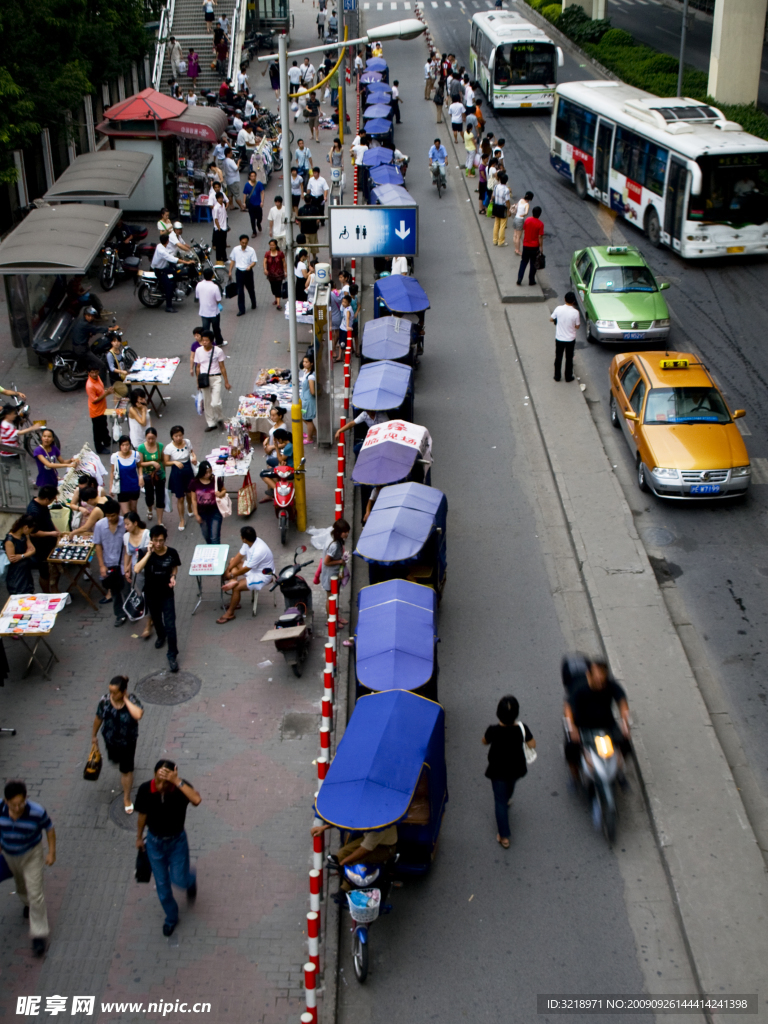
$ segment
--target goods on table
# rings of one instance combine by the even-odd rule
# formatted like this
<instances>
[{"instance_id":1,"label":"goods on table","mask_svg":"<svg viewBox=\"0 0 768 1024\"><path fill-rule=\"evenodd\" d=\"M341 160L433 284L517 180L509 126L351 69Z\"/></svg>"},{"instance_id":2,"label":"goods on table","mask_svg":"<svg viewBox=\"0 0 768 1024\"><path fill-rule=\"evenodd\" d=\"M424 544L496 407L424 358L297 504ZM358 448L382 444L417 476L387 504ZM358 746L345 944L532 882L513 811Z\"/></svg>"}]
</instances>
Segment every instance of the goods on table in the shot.
<instances>
[{"instance_id":1,"label":"goods on table","mask_svg":"<svg viewBox=\"0 0 768 1024\"><path fill-rule=\"evenodd\" d=\"M298 323L314 325L314 318L313 307L310 302L300 300L296 300L296 319ZM287 302L286 301L285 312L285 319L289 320L289 311Z\"/></svg>"},{"instance_id":2,"label":"goods on table","mask_svg":"<svg viewBox=\"0 0 768 1024\"><path fill-rule=\"evenodd\" d=\"M48 633L52 630L57 614L70 600L69 594L41 594L37 595L17 595L9 598L0 617L0 634Z\"/></svg>"},{"instance_id":3,"label":"goods on table","mask_svg":"<svg viewBox=\"0 0 768 1024\"><path fill-rule=\"evenodd\" d=\"M257 388L267 383L278 383L282 380L291 381L291 374L289 369L271 368L260 370L255 381L255 387Z\"/></svg>"},{"instance_id":4,"label":"goods on table","mask_svg":"<svg viewBox=\"0 0 768 1024\"><path fill-rule=\"evenodd\" d=\"M93 546L93 541L91 538L76 536L70 536L60 543L51 553L49 558L67 561L82 561L86 560Z\"/></svg>"},{"instance_id":5,"label":"goods on table","mask_svg":"<svg viewBox=\"0 0 768 1024\"><path fill-rule=\"evenodd\" d=\"M59 482L59 500L66 502L70 502L77 486L78 477L85 474L93 476L97 481L98 486L102 485L106 474L102 463L98 456L86 443L76 457L76 463Z\"/></svg>"},{"instance_id":6,"label":"goods on table","mask_svg":"<svg viewBox=\"0 0 768 1024\"><path fill-rule=\"evenodd\" d=\"M178 357L164 358L140 357L133 364L126 378L127 383L135 382L169 384L180 361Z\"/></svg>"}]
</instances>

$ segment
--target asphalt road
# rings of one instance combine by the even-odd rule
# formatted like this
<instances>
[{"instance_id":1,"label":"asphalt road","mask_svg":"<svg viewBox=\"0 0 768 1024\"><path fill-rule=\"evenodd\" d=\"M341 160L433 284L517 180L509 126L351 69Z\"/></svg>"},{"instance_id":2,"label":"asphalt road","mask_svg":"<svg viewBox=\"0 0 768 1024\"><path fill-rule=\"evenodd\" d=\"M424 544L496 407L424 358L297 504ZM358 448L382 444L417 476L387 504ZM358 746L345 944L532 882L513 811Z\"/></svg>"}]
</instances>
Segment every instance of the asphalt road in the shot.
<instances>
[{"instance_id":1,"label":"asphalt road","mask_svg":"<svg viewBox=\"0 0 768 1024\"><path fill-rule=\"evenodd\" d=\"M612 852L592 828L586 804L567 792L562 750L560 663L565 644L547 578L544 536L531 493L531 460L544 457L530 448L522 400L511 404L507 386L518 380L509 333L458 170L451 166L447 193L439 201L427 178L427 148L437 133L447 139L447 127L434 125L434 106L423 100L424 42L387 45L391 78L400 78L404 123L396 129L397 145L412 156L406 186L420 205L420 250L415 273L430 297L425 353L417 377L414 419L430 428L434 443L433 484L448 494L448 580L440 611L440 699L447 711L447 748L450 798L434 866L427 879L409 882L392 895L395 912L371 928L371 973L365 986L358 985L352 972L347 914L342 926L338 1024L366 1024L557 1019L536 1013L537 993L644 992L649 966L671 984L683 958L679 944L649 942L628 895L628 877L650 888L659 871L648 825L636 786L623 808L620 842ZM513 838L509 852L498 847L481 735L493 719L498 696L512 692L520 698L522 716L538 740L540 758L517 788L512 809ZM533 125L522 119L510 126L516 149L543 149ZM439 33L462 41L468 27L459 7L451 21L430 19ZM668 900L661 881L660 901Z\"/></svg>"}]
</instances>

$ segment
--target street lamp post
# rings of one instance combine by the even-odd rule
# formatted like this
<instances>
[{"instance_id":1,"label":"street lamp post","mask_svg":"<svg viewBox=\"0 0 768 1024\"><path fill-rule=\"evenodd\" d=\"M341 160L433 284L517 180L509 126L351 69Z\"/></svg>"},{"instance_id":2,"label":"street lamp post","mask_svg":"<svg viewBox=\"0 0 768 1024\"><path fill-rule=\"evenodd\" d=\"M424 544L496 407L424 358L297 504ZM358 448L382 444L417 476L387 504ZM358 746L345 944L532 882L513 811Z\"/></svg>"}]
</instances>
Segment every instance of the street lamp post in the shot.
<instances>
[{"instance_id":1,"label":"street lamp post","mask_svg":"<svg viewBox=\"0 0 768 1024\"><path fill-rule=\"evenodd\" d=\"M684 0L683 8L681 37L677 91L677 97L682 97L682 89L686 40L688 16L689 0Z\"/></svg>"},{"instance_id":2,"label":"street lamp post","mask_svg":"<svg viewBox=\"0 0 768 1024\"><path fill-rule=\"evenodd\" d=\"M292 212L289 184L291 160L289 135L290 117L288 66L288 56L302 56L313 53L339 49L362 43L367 44L371 38L382 40L414 39L425 31L426 26L417 19L407 19L371 29L363 37L287 52L287 36L281 33L278 38L278 53L258 57L259 62L278 60L280 83L281 154L283 163L284 194L283 201L289 217L286 227L286 253L288 320L289 326L290 365L292 384L292 399L291 412L294 465L298 468L304 455L303 426L299 388L299 369L295 293L295 278L293 272L294 247ZM297 474L295 482L297 529L303 533L307 527L306 492L304 474Z\"/></svg>"}]
</instances>

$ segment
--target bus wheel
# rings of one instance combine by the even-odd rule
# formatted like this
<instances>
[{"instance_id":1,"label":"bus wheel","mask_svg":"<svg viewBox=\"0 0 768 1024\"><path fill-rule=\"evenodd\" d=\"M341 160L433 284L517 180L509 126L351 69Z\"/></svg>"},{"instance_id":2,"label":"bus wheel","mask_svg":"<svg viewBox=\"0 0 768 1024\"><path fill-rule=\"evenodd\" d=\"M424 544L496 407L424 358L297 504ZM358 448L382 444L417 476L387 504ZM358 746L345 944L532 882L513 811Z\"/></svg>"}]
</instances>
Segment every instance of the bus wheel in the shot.
<instances>
[{"instance_id":1,"label":"bus wheel","mask_svg":"<svg viewBox=\"0 0 768 1024\"><path fill-rule=\"evenodd\" d=\"M574 178L575 189L578 197L583 200L587 198L588 193L587 188L587 179L583 164L579 163L576 168Z\"/></svg>"},{"instance_id":2,"label":"bus wheel","mask_svg":"<svg viewBox=\"0 0 768 1024\"><path fill-rule=\"evenodd\" d=\"M655 247L659 247L661 243L661 233L658 215L653 207L650 207L647 212L645 218L644 230L651 244Z\"/></svg>"}]
</instances>

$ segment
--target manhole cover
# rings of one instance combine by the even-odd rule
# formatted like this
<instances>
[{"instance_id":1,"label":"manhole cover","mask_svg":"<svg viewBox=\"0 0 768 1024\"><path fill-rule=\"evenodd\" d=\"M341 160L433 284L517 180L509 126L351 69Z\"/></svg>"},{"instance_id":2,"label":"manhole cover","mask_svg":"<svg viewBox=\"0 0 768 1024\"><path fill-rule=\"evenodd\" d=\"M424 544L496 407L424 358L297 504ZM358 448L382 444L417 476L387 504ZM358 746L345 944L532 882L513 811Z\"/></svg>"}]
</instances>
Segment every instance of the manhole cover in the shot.
<instances>
[{"instance_id":1,"label":"manhole cover","mask_svg":"<svg viewBox=\"0 0 768 1024\"><path fill-rule=\"evenodd\" d=\"M123 797L122 792L114 798L110 805L109 812L109 816L113 823L124 830L131 831L136 831L136 813L129 815L125 813Z\"/></svg>"},{"instance_id":2,"label":"manhole cover","mask_svg":"<svg viewBox=\"0 0 768 1024\"><path fill-rule=\"evenodd\" d=\"M283 718L281 726L281 738L286 740L299 739L306 735L316 732L318 725L318 719L317 715L302 713L286 713Z\"/></svg>"},{"instance_id":3,"label":"manhole cover","mask_svg":"<svg viewBox=\"0 0 768 1024\"><path fill-rule=\"evenodd\" d=\"M173 674L166 669L151 674L141 679L134 690L142 700L152 704L173 705L185 702L193 698L199 691L201 687L201 680L191 673L183 671Z\"/></svg>"},{"instance_id":4,"label":"manhole cover","mask_svg":"<svg viewBox=\"0 0 768 1024\"><path fill-rule=\"evenodd\" d=\"M675 542L675 535L665 528L661 527L648 527L640 532L644 542L654 546L663 547Z\"/></svg>"}]
</instances>

